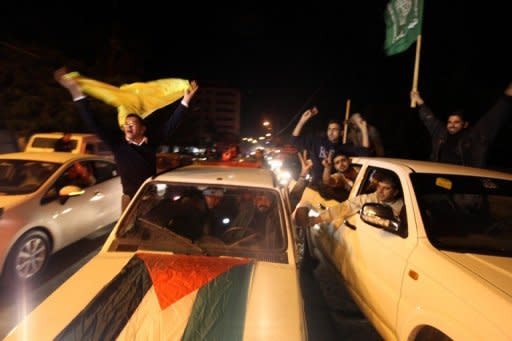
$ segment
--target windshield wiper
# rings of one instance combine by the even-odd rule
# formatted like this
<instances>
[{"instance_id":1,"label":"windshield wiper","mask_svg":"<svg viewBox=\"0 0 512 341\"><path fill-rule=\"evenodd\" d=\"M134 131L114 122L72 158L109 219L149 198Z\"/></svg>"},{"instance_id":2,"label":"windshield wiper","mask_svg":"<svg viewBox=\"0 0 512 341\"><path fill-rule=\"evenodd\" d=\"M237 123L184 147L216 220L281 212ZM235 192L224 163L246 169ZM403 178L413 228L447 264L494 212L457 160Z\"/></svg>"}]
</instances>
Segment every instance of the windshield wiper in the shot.
<instances>
[{"instance_id":1,"label":"windshield wiper","mask_svg":"<svg viewBox=\"0 0 512 341\"><path fill-rule=\"evenodd\" d=\"M161 232L171 237L169 239L182 245L188 249L190 249L195 252L203 255L207 255L207 251L202 248L193 242L192 240L178 234L167 228L149 220L145 218L139 217L137 220L143 228L150 230L155 230Z\"/></svg>"}]
</instances>

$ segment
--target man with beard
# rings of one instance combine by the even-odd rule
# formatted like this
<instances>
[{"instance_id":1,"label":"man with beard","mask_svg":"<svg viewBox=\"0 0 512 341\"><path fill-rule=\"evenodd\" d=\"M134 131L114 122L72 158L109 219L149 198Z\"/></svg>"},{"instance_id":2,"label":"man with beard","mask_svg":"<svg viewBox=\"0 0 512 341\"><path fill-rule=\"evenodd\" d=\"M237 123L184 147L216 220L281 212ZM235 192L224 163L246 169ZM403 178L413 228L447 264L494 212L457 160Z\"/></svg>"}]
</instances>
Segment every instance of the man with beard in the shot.
<instances>
[{"instance_id":1,"label":"man with beard","mask_svg":"<svg viewBox=\"0 0 512 341\"><path fill-rule=\"evenodd\" d=\"M279 217L275 209L275 196L270 192L263 191L255 193L251 205L247 205L243 208L241 210L233 222L233 227L241 227L243 231L231 237L235 239L239 239L244 238L251 234L256 234L258 237L263 238L267 247L274 247L280 245L281 239L280 230L275 225L279 226Z\"/></svg>"},{"instance_id":2,"label":"man with beard","mask_svg":"<svg viewBox=\"0 0 512 341\"><path fill-rule=\"evenodd\" d=\"M436 118L431 110L425 103L417 90L410 93L411 100L418 104L418 111L420 117L432 138L432 147L430 159L433 161L476 167L485 167L488 148L495 138L499 128L503 125L510 115L512 108L512 83L504 90L504 94L495 104L474 126L470 127L464 116L463 112L459 110L451 113L448 117L447 123L443 124L438 118Z\"/></svg>"},{"instance_id":3,"label":"man with beard","mask_svg":"<svg viewBox=\"0 0 512 341\"><path fill-rule=\"evenodd\" d=\"M351 160L348 156L341 152L339 152L334 154L329 152L329 156L323 160L324 171L322 178L323 186L321 187L320 194L324 197L332 198L339 201L347 200L358 172L351 164ZM332 172L332 168L334 168L334 172Z\"/></svg>"}]
</instances>

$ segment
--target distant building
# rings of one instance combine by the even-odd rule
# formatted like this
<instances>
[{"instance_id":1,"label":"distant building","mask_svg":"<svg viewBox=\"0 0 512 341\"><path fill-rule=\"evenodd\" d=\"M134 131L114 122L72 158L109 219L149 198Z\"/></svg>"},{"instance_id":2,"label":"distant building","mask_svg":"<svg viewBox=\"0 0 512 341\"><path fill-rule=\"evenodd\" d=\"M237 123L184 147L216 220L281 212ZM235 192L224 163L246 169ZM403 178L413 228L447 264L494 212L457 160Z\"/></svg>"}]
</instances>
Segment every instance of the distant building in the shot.
<instances>
[{"instance_id":1,"label":"distant building","mask_svg":"<svg viewBox=\"0 0 512 341\"><path fill-rule=\"evenodd\" d=\"M191 103L191 106L182 125L178 129L174 142L178 144L209 144L219 142L238 142L240 134L240 116L241 96L239 90L232 88L206 87L202 86Z\"/></svg>"}]
</instances>

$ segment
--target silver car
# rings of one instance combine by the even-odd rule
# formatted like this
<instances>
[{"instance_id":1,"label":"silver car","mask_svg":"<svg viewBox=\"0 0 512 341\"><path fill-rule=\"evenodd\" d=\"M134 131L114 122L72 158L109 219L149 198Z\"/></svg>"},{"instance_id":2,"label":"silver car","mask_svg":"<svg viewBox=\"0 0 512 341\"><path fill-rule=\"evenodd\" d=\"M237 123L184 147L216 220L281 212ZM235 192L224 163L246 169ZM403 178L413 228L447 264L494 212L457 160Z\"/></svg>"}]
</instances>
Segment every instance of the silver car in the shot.
<instances>
[{"instance_id":1,"label":"silver car","mask_svg":"<svg viewBox=\"0 0 512 341\"><path fill-rule=\"evenodd\" d=\"M69 153L42 153L21 152L0 155L0 269L4 282L15 283L32 280L41 274L51 254L102 228L106 228L116 222L121 212L120 200L122 192L120 180L115 163L108 159L98 156Z\"/></svg>"}]
</instances>

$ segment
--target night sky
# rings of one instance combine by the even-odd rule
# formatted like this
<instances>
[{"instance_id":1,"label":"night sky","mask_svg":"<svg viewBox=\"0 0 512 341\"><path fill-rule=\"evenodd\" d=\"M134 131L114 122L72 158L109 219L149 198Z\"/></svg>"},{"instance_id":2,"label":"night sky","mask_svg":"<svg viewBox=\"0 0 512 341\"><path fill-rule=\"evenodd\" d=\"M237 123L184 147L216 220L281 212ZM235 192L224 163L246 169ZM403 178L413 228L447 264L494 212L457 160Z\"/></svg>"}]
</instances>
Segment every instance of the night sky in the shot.
<instances>
[{"instance_id":1,"label":"night sky","mask_svg":"<svg viewBox=\"0 0 512 341\"><path fill-rule=\"evenodd\" d=\"M63 55L89 63L97 63L101 51L118 45L120 61L128 55L136 75L146 80L168 77L179 77L240 88L242 95L242 133L249 133L265 118L269 118L283 137L289 136L299 114L309 106L318 105L321 114L308 124L307 130L324 130L327 119L344 117L346 99L351 98L353 108L367 112L369 121L380 129L388 154L401 157L422 158L428 156L429 140L414 110L409 107L409 92L411 87L414 58L414 46L402 54L386 57L383 51L385 28L383 13L387 1L330 1L331 5L316 1L304 6L257 2L235 6L216 2L206 5L195 2L168 2L165 10L159 2L148 1L129 4L124 1L97 1L93 0L59 7L20 1L10 4L3 4L0 41L21 46L34 42L62 51ZM464 108L470 120L474 122L491 106L512 78L510 64L512 57L510 50L510 18L505 1L492 0L470 6L466 1L425 1L419 90L426 101L443 120L449 109ZM512 129L510 122L498 136L490 157L490 162L511 166L509 148ZM5 48L0 47L1 53L8 53Z\"/></svg>"}]
</instances>

